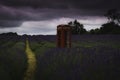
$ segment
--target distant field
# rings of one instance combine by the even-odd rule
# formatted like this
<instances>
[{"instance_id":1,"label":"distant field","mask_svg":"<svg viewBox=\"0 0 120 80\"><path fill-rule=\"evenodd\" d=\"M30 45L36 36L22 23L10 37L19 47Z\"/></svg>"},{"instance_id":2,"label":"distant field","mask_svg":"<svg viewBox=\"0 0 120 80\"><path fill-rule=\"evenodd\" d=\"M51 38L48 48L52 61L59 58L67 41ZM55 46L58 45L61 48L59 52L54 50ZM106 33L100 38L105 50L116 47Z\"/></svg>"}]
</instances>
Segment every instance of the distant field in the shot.
<instances>
[{"instance_id":1,"label":"distant field","mask_svg":"<svg viewBox=\"0 0 120 80\"><path fill-rule=\"evenodd\" d=\"M112 79L117 80L114 78L120 79L119 75L120 69L119 60L120 62L120 35L78 35L80 36L75 35L73 36L72 37L72 47L70 48L56 48L56 36L32 36L10 37L0 36L0 76L1 80L23 80L24 76L24 73L27 67L27 58L25 53L26 37L27 37L30 43L31 50L35 53L37 61L37 68L35 76L35 80L107 80Z\"/></svg>"}]
</instances>

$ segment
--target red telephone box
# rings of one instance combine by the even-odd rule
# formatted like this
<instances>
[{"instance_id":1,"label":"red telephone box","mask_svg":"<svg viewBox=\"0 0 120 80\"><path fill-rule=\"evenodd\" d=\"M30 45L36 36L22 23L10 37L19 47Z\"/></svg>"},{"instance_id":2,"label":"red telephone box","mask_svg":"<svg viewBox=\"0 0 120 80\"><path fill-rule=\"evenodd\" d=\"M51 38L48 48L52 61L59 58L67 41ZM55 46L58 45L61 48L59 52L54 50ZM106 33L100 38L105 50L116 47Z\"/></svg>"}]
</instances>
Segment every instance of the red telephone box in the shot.
<instances>
[{"instance_id":1,"label":"red telephone box","mask_svg":"<svg viewBox=\"0 0 120 80\"><path fill-rule=\"evenodd\" d=\"M68 25L58 25L57 28L57 47L66 48L64 47L70 48L71 46L71 27Z\"/></svg>"}]
</instances>

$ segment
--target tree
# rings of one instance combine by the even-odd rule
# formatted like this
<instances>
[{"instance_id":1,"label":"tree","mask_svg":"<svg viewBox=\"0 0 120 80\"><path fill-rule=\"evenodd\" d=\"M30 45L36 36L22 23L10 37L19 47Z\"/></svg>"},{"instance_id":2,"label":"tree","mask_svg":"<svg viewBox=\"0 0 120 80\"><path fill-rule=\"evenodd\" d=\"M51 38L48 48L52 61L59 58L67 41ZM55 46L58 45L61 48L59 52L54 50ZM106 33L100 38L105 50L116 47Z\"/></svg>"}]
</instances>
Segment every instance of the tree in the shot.
<instances>
[{"instance_id":1,"label":"tree","mask_svg":"<svg viewBox=\"0 0 120 80\"><path fill-rule=\"evenodd\" d=\"M116 9L112 9L108 10L108 12L103 16L107 17L109 22L114 22L118 24L120 23L120 14L118 10Z\"/></svg>"},{"instance_id":2,"label":"tree","mask_svg":"<svg viewBox=\"0 0 120 80\"><path fill-rule=\"evenodd\" d=\"M89 31L91 35L92 34L100 34L100 29L96 28L97 29L92 29Z\"/></svg>"},{"instance_id":3,"label":"tree","mask_svg":"<svg viewBox=\"0 0 120 80\"><path fill-rule=\"evenodd\" d=\"M108 10L109 11L105 14L105 18L106 16L108 18L108 22L102 25L102 26L99 31L100 34L120 34L120 24L119 26L120 22L120 12L116 9L112 9Z\"/></svg>"},{"instance_id":4,"label":"tree","mask_svg":"<svg viewBox=\"0 0 120 80\"><path fill-rule=\"evenodd\" d=\"M72 21L67 24L70 25L72 28L72 34L83 34L87 32L86 29L85 30L83 24L81 24L76 20L74 21L72 23Z\"/></svg>"},{"instance_id":5,"label":"tree","mask_svg":"<svg viewBox=\"0 0 120 80\"><path fill-rule=\"evenodd\" d=\"M120 34L120 26L119 25L114 23L115 22L109 22L111 23L107 23L103 24L99 31L100 31L101 34Z\"/></svg>"}]
</instances>

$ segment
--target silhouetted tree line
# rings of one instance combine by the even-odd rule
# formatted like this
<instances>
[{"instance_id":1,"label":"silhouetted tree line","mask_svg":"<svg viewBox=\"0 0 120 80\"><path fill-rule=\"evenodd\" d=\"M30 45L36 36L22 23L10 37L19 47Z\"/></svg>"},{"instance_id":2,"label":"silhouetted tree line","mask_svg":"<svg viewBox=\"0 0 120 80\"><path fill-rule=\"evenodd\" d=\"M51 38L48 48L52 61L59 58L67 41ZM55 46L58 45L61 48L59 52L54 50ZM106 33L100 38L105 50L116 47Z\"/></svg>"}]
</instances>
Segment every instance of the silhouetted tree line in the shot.
<instances>
[{"instance_id":1,"label":"silhouetted tree line","mask_svg":"<svg viewBox=\"0 0 120 80\"><path fill-rule=\"evenodd\" d=\"M109 9L111 10L107 10L109 11L103 16L107 17L108 21L108 22L104 24L103 23L101 27L96 29L92 29L89 31L87 31L84 27L84 25L80 23L76 20L72 22L72 21L67 24L70 25L72 28L72 34L120 34L120 24L119 26L120 22L120 14L118 10L114 9Z\"/></svg>"},{"instance_id":2,"label":"silhouetted tree line","mask_svg":"<svg viewBox=\"0 0 120 80\"><path fill-rule=\"evenodd\" d=\"M110 23L103 24L101 28L99 30L98 28L96 29L89 30L91 31L88 33L93 34L120 34L120 26L119 25L114 23L115 22L108 22Z\"/></svg>"},{"instance_id":3,"label":"silhouetted tree line","mask_svg":"<svg viewBox=\"0 0 120 80\"><path fill-rule=\"evenodd\" d=\"M0 36L17 36L19 35L15 32L16 33L12 32L7 32L9 33L1 33Z\"/></svg>"}]
</instances>

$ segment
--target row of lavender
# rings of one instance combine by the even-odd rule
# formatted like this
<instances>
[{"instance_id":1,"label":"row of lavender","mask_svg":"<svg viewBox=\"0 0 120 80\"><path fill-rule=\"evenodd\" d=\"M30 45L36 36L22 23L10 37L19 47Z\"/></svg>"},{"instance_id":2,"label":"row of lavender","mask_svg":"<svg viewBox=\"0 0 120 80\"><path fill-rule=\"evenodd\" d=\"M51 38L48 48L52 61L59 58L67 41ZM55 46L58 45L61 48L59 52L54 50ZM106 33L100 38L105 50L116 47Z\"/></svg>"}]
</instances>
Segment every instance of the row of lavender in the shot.
<instances>
[{"instance_id":1,"label":"row of lavender","mask_svg":"<svg viewBox=\"0 0 120 80\"><path fill-rule=\"evenodd\" d=\"M98 41L120 41L120 35L73 35L72 37L72 41L79 41L77 40L84 41L95 41L93 42Z\"/></svg>"},{"instance_id":2,"label":"row of lavender","mask_svg":"<svg viewBox=\"0 0 120 80\"><path fill-rule=\"evenodd\" d=\"M36 80L40 79L49 80L53 79L56 80L107 80L111 79L113 80L117 78L118 79L120 79L119 73L120 71L120 67L119 63L120 59L120 49L117 48L117 49L109 47L102 47L98 46L100 47L85 48L81 47L77 48L66 49L54 48L47 51L41 56L37 56L38 62L38 67L37 71Z\"/></svg>"},{"instance_id":3,"label":"row of lavender","mask_svg":"<svg viewBox=\"0 0 120 80\"><path fill-rule=\"evenodd\" d=\"M0 80L22 80L24 76L24 72L26 67L27 67L27 59L25 53L25 44L24 39L25 41L24 37L19 36L15 35L8 35L4 34L6 35L0 35Z\"/></svg>"}]
</instances>

